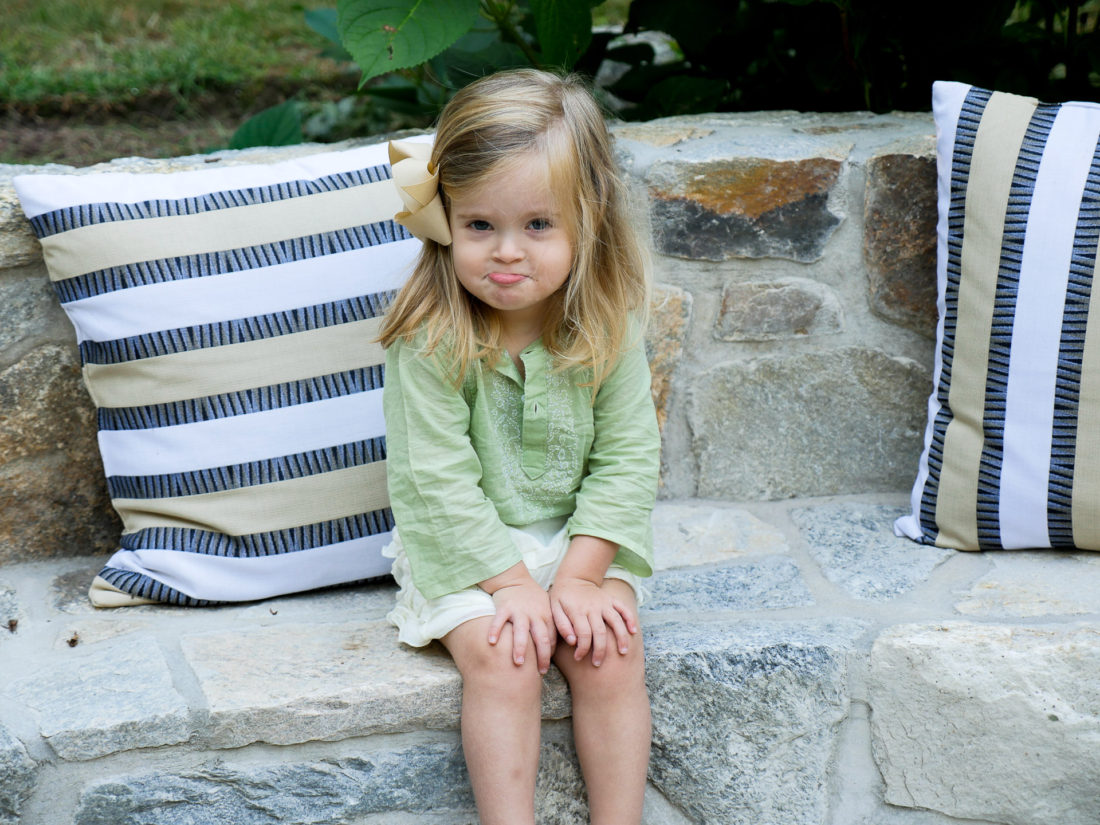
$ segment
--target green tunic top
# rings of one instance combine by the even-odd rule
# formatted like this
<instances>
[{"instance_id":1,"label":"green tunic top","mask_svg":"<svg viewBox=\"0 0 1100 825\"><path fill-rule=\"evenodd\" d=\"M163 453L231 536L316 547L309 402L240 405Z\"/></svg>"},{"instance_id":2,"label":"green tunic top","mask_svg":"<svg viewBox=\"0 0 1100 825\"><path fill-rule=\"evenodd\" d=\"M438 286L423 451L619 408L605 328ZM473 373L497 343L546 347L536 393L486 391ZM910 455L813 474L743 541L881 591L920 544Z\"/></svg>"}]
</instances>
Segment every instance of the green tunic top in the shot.
<instances>
[{"instance_id":1,"label":"green tunic top","mask_svg":"<svg viewBox=\"0 0 1100 825\"><path fill-rule=\"evenodd\" d=\"M593 399L575 371L554 371L547 351L538 340L520 353L525 376L507 356L493 367L478 365L470 369L462 386L457 388L436 357L423 355L416 341L394 343L387 352L383 397L387 431L387 472L391 505L417 588L428 599L468 587L507 570L522 559L504 526L523 526L548 518L566 516L569 535L593 535L620 545L614 562L642 577L652 574L652 540L650 517L656 494L660 441L650 389L650 371L640 340L623 353Z\"/></svg>"}]
</instances>

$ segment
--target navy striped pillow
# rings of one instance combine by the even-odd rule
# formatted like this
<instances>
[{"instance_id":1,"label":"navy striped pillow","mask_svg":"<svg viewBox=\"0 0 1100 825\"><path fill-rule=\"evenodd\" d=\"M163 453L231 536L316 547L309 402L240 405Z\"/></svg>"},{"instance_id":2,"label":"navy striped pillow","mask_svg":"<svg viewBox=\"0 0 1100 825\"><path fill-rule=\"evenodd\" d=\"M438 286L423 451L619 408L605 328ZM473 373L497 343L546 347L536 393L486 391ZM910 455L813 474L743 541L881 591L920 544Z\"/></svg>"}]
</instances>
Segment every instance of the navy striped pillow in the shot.
<instances>
[{"instance_id":1,"label":"navy striped pillow","mask_svg":"<svg viewBox=\"0 0 1100 825\"><path fill-rule=\"evenodd\" d=\"M957 83L935 83L933 101L938 141L938 274L940 320L937 335L935 386L930 401L924 450L912 496L912 513L896 522L896 532L926 543L966 550L1041 548L1100 548L1100 319L1089 325L1100 228L1100 105L1080 102L1052 104Z\"/></svg>"},{"instance_id":2,"label":"navy striped pillow","mask_svg":"<svg viewBox=\"0 0 1100 825\"><path fill-rule=\"evenodd\" d=\"M384 354L373 341L387 304L405 276L421 245L391 218L402 207L391 182L384 144L278 162L165 174L34 175L17 177L14 184L37 236L56 292L76 331L84 378L98 412L99 442L110 494L125 527L118 550L105 565L92 595L106 605L137 599L193 605L250 600L380 576L390 567L379 551L393 530L385 484L385 440L381 406Z\"/></svg>"}]
</instances>

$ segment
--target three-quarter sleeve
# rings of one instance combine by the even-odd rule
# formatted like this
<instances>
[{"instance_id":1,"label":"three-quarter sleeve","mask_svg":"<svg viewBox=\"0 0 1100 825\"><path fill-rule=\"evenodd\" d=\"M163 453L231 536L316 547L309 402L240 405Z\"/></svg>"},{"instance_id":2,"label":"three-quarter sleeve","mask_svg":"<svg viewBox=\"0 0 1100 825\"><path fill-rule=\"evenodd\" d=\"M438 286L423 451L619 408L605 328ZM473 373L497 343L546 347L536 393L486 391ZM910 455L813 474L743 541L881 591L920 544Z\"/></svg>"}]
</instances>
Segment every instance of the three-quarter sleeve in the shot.
<instances>
[{"instance_id":1,"label":"three-quarter sleeve","mask_svg":"<svg viewBox=\"0 0 1100 825\"><path fill-rule=\"evenodd\" d=\"M467 587L499 574L522 559L494 505L481 488L482 465L470 441L471 410L464 393L442 369L438 358L419 352L416 343L397 342L388 348L383 400L387 431L387 475L392 510L410 565L414 583L425 598L434 598Z\"/></svg>"},{"instance_id":2,"label":"three-quarter sleeve","mask_svg":"<svg viewBox=\"0 0 1100 825\"><path fill-rule=\"evenodd\" d=\"M619 544L615 562L639 576L651 576L653 563L651 513L655 502L659 472L660 438L651 391L651 374L639 334L634 345L625 351L599 389L593 407L595 436L588 458L587 473L576 496L576 508L568 523L569 536L591 535Z\"/></svg>"}]
</instances>

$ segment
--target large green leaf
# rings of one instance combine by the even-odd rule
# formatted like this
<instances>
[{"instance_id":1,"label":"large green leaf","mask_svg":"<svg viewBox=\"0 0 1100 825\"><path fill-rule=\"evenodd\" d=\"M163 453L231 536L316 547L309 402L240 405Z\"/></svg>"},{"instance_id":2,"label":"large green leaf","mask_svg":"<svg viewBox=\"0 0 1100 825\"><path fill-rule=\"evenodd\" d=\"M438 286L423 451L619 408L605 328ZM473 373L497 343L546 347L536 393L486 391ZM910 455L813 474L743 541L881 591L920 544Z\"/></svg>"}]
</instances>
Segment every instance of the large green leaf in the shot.
<instances>
[{"instance_id":1,"label":"large green leaf","mask_svg":"<svg viewBox=\"0 0 1100 825\"><path fill-rule=\"evenodd\" d=\"M342 45L337 26L337 10L332 7L304 11L305 22L315 31L323 36L329 41L322 53L324 57L345 61L351 61L352 57Z\"/></svg>"},{"instance_id":2,"label":"large green leaf","mask_svg":"<svg viewBox=\"0 0 1100 825\"><path fill-rule=\"evenodd\" d=\"M252 147L293 145L301 143L303 139L302 121L299 104L294 101L288 101L264 110L243 123L232 136L229 149L240 149Z\"/></svg>"},{"instance_id":3,"label":"large green leaf","mask_svg":"<svg viewBox=\"0 0 1100 825\"><path fill-rule=\"evenodd\" d=\"M571 68L590 43L592 34L591 4L586 0L531 0L531 7L544 65Z\"/></svg>"},{"instance_id":4,"label":"large green leaf","mask_svg":"<svg viewBox=\"0 0 1100 825\"><path fill-rule=\"evenodd\" d=\"M478 14L478 0L339 0L337 25L344 45L362 70L361 86L373 77L392 71L417 65L426 61L443 51L473 26Z\"/></svg>"}]
</instances>

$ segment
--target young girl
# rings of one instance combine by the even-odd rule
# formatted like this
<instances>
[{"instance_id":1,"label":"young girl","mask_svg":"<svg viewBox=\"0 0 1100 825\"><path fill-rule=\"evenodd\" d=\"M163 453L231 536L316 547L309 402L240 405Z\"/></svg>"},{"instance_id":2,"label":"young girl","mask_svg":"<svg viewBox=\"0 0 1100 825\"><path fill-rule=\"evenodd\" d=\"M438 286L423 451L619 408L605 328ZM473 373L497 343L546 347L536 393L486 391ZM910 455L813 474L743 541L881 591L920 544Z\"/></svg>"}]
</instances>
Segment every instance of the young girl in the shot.
<instances>
[{"instance_id":1,"label":"young girl","mask_svg":"<svg viewBox=\"0 0 1100 825\"><path fill-rule=\"evenodd\" d=\"M389 554L400 590L391 615L403 642L417 647L441 639L463 677L462 741L482 825L534 823L534 795L540 743L541 679L553 660L570 684L576 747L588 791L591 823L640 823L650 743L650 716L638 615L639 578L651 575L650 513L657 490L659 439L639 321L649 302L647 262L629 221L606 127L597 105L580 81L526 69L483 78L459 92L442 112L430 157L415 144L391 145L394 176L410 209L396 217L425 242L414 272L386 317L380 340L387 349L384 403L387 426L389 490L397 528Z\"/></svg>"}]
</instances>

